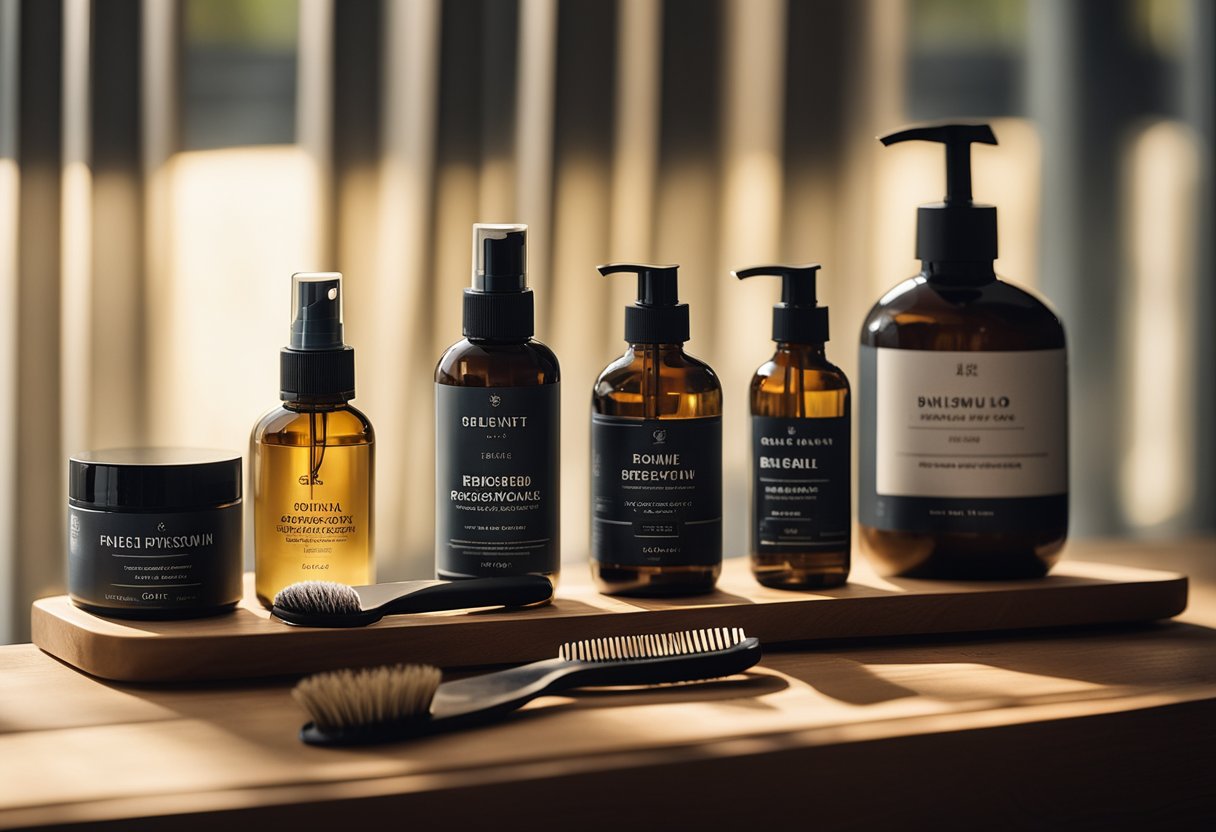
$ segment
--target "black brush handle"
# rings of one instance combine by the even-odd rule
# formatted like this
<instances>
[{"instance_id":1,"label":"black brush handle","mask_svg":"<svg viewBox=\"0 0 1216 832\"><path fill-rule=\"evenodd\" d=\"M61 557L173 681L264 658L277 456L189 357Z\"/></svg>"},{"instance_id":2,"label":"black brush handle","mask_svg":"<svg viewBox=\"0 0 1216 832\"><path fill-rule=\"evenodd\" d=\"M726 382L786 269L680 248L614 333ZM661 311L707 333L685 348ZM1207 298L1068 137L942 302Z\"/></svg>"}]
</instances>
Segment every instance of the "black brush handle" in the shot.
<instances>
[{"instance_id":1,"label":"black brush handle","mask_svg":"<svg viewBox=\"0 0 1216 832\"><path fill-rule=\"evenodd\" d=\"M432 705L433 723L485 721L505 714L540 696L581 687L645 685L696 681L733 675L753 667L761 658L760 644L756 638L749 638L732 647L710 652L654 658L595 662L555 658L483 675L441 684Z\"/></svg>"},{"instance_id":2,"label":"black brush handle","mask_svg":"<svg viewBox=\"0 0 1216 832\"><path fill-rule=\"evenodd\" d=\"M552 585L546 577L535 575L504 577L474 578L433 585L410 593L387 603L381 610L386 615L453 610L495 606L518 607L547 602L552 598Z\"/></svg>"}]
</instances>

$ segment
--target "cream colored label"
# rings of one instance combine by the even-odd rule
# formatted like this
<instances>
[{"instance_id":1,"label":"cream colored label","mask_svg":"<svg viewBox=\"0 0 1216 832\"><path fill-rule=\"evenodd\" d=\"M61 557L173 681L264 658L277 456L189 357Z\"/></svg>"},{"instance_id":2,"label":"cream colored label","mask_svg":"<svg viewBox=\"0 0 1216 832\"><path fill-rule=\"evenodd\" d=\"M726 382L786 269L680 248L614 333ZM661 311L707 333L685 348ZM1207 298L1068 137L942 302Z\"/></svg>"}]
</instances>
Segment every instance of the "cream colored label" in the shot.
<instances>
[{"instance_id":1,"label":"cream colored label","mask_svg":"<svg viewBox=\"0 0 1216 832\"><path fill-rule=\"evenodd\" d=\"M878 494L896 496L1000 498L1042 496L1067 492L1067 363L1065 350L1010 352L943 352L878 348L876 376L877 431L876 442L876 485Z\"/></svg>"}]
</instances>

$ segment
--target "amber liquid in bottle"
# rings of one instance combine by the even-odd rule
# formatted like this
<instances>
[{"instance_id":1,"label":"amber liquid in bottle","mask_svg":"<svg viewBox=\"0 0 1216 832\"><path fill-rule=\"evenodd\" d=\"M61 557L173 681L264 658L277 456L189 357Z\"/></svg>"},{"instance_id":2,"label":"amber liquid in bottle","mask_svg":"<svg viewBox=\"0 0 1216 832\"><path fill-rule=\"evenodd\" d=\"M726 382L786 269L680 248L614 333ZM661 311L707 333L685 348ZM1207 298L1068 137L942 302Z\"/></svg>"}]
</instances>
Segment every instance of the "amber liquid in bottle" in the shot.
<instances>
[{"instance_id":1,"label":"amber liquid in bottle","mask_svg":"<svg viewBox=\"0 0 1216 832\"><path fill-rule=\"evenodd\" d=\"M871 310L861 330L862 347L945 352L1023 352L1065 349L1065 334L1059 319L1040 299L1015 286L997 279L989 264L953 264L946 269L927 263L923 273L899 285ZM1049 513L1055 519L989 533L947 531L919 532L882 529L862 522L859 533L864 551L883 573L941 578L1009 578L1042 576L1056 563L1067 536L1066 495L1055 498L1064 504L1064 510Z\"/></svg>"},{"instance_id":2,"label":"amber liquid in bottle","mask_svg":"<svg viewBox=\"0 0 1216 832\"><path fill-rule=\"evenodd\" d=\"M721 386L715 374L707 364L685 353L682 344L631 344L626 352L604 370L596 381L592 398L592 414L638 420L679 420L720 417L722 404ZM706 558L706 563L691 565L627 565L593 558L591 562L592 575L599 591L610 594L653 596L694 594L712 592L721 571L721 547L718 552Z\"/></svg>"},{"instance_id":3,"label":"amber liquid in bottle","mask_svg":"<svg viewBox=\"0 0 1216 832\"><path fill-rule=\"evenodd\" d=\"M779 343L772 358L757 370L750 387L750 407L753 416L787 419L830 419L850 416L850 390L848 381L843 372L827 360L823 344ZM754 534L751 558L753 574L762 585L786 589L829 588L845 584L850 571L850 536L846 534L838 548L817 547L800 550L796 547L783 547L779 553L761 553ZM846 531L851 523L846 496L843 523ZM851 487L847 476L843 483L834 483L848 494ZM762 483L752 482L753 489L762 487Z\"/></svg>"},{"instance_id":4,"label":"amber liquid in bottle","mask_svg":"<svg viewBox=\"0 0 1216 832\"><path fill-rule=\"evenodd\" d=\"M370 422L361 412L346 404L312 404L290 402L267 413L254 428L252 436L256 589L258 600L268 608L279 590L297 581L320 580L353 585L374 584L372 499L374 488L373 452L374 434Z\"/></svg>"},{"instance_id":5,"label":"amber liquid in bottle","mask_svg":"<svg viewBox=\"0 0 1216 832\"><path fill-rule=\"evenodd\" d=\"M541 342L531 339L520 342L504 342L465 338L450 347L440 359L435 371L436 384L480 389L533 387L558 384L560 380L559 362L552 350ZM542 574L556 586L559 578L560 562L555 558L548 566L530 574ZM441 556L438 561L437 574L441 579L453 579L467 576L444 570L445 559ZM558 509L557 494L547 496L555 513Z\"/></svg>"}]
</instances>

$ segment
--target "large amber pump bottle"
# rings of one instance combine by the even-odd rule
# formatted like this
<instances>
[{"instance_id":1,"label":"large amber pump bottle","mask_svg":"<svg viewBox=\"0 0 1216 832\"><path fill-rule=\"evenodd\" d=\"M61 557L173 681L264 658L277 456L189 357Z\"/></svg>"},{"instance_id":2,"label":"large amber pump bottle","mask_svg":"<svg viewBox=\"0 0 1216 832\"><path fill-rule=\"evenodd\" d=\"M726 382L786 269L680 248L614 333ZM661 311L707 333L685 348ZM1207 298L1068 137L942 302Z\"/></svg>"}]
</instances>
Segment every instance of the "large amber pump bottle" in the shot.
<instances>
[{"instance_id":1,"label":"large amber pump bottle","mask_svg":"<svg viewBox=\"0 0 1216 832\"><path fill-rule=\"evenodd\" d=\"M602 274L637 273L638 300L625 308L625 338L629 348L598 375L592 394L592 573L598 588L607 594L678 595L711 592L722 568L722 531L721 386L711 367L683 351L689 336L689 308L678 300L676 265L611 264L597 267Z\"/></svg>"},{"instance_id":2,"label":"large amber pump bottle","mask_svg":"<svg viewBox=\"0 0 1216 832\"><path fill-rule=\"evenodd\" d=\"M949 124L908 129L882 138L885 146L913 140L938 142L945 146L947 183L945 201L919 207L916 244L922 272L889 290L870 311L860 333L860 535L863 549L882 572L940 578L1010 578L1042 575L1055 563L1066 538L1068 522L1068 389L1064 325L1041 298L996 276L997 236L996 207L972 202L970 154L972 143L997 144L990 126L982 124Z\"/></svg>"},{"instance_id":3,"label":"large amber pump bottle","mask_svg":"<svg viewBox=\"0 0 1216 832\"><path fill-rule=\"evenodd\" d=\"M828 309L817 304L816 281L819 264L759 266L733 272L738 279L773 275L782 278L782 301L773 307L772 339L778 345L772 357L757 369L750 386L750 408L752 419L752 483L751 558L753 574L760 583L777 588L802 589L840 586L846 582L851 568L850 387L844 372L827 360L824 344L829 340Z\"/></svg>"},{"instance_id":4,"label":"large amber pump bottle","mask_svg":"<svg viewBox=\"0 0 1216 832\"><path fill-rule=\"evenodd\" d=\"M268 608L281 588L298 581L321 580L353 585L373 584L373 471L374 432L366 416L349 404L355 394L354 350L343 342L341 274L335 273L299 273L292 277L293 307L290 344L280 352L281 404L263 416L252 431L256 591L259 601Z\"/></svg>"}]
</instances>

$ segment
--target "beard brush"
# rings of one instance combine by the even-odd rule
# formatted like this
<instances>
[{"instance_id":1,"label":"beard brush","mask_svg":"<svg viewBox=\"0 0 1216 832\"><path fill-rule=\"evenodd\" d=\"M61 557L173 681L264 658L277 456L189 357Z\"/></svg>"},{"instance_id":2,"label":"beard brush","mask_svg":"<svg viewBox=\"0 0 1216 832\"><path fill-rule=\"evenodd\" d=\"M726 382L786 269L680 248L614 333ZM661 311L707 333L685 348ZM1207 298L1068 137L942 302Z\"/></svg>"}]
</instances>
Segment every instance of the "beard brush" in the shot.
<instances>
[{"instance_id":1,"label":"beard brush","mask_svg":"<svg viewBox=\"0 0 1216 832\"><path fill-rule=\"evenodd\" d=\"M413 581L356 586L324 581L305 581L292 584L279 591L273 600L272 615L289 624L312 627L356 627L369 625L388 615L478 608L495 606L519 607L546 603L552 599L553 587L547 578L536 574L505 577L475 578L456 581Z\"/></svg>"},{"instance_id":2,"label":"beard brush","mask_svg":"<svg viewBox=\"0 0 1216 832\"><path fill-rule=\"evenodd\" d=\"M715 679L743 672L759 661L761 653L758 639L746 637L741 629L716 628L672 633L601 638L562 644L557 657L500 671L441 684L441 670L430 665L412 664L328 672L306 677L292 691L293 698L307 711L312 720L301 728L300 739L309 745L346 746L395 742L487 722L502 717L537 697L581 687L650 685Z\"/></svg>"}]
</instances>

